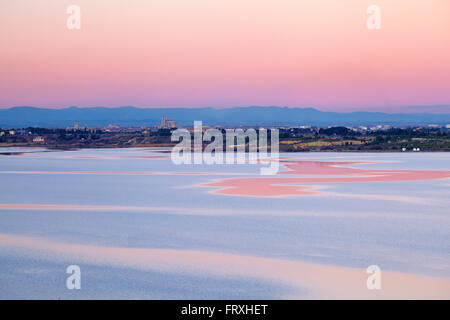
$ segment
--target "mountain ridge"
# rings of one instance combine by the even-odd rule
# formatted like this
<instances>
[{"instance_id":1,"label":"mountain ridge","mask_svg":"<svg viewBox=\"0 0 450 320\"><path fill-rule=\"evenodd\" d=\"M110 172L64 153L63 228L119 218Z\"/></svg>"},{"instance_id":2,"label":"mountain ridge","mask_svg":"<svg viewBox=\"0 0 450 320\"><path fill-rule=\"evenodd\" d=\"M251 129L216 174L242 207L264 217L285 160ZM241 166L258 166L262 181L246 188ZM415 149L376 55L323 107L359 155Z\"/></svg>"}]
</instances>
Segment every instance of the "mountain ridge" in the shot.
<instances>
[{"instance_id":1,"label":"mountain ridge","mask_svg":"<svg viewBox=\"0 0 450 320\"><path fill-rule=\"evenodd\" d=\"M410 126L431 124L446 125L450 123L450 113L391 113L364 111L340 112L321 111L314 108L296 108L272 106L260 106L238 107L219 109L209 107L199 108L139 108L131 106L115 107L90 107L80 108L75 106L57 109L43 108L28 106L18 106L0 110L0 127L63 127L72 126L76 120L80 126L95 127L102 127L112 124L131 127L152 126L160 123L163 116L175 121L182 126L192 126L194 120L202 120L205 125L244 126L249 125L279 126L288 125L296 126L301 125L319 126L342 125L350 126L369 125L379 125Z\"/></svg>"}]
</instances>

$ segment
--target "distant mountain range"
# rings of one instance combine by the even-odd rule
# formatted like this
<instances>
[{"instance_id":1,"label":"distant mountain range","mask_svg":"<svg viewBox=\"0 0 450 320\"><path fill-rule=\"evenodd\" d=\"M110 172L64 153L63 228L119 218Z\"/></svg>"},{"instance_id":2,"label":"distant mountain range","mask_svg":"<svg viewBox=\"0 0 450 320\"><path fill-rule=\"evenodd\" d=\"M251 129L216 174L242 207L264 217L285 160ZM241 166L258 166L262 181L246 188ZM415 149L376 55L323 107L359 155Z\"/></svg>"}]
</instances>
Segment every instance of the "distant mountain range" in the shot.
<instances>
[{"instance_id":1,"label":"distant mountain range","mask_svg":"<svg viewBox=\"0 0 450 320\"><path fill-rule=\"evenodd\" d=\"M450 124L450 114L412 113L393 114L377 112L360 112L342 113L321 111L311 108L264 107L253 106L222 109L206 108L146 108L126 107L110 108L100 107L84 108L72 107L61 109L51 109L31 107L15 107L7 109L0 109L0 127L9 128L30 127L63 127L72 126L76 120L80 126L91 127L103 127L113 124L132 127L159 125L162 117L166 117L177 122L180 126L192 126L194 120L202 120L205 125L244 126L251 125L271 126L296 125L326 126L339 125L351 126L368 125L378 125L409 126L433 124L443 125Z\"/></svg>"}]
</instances>

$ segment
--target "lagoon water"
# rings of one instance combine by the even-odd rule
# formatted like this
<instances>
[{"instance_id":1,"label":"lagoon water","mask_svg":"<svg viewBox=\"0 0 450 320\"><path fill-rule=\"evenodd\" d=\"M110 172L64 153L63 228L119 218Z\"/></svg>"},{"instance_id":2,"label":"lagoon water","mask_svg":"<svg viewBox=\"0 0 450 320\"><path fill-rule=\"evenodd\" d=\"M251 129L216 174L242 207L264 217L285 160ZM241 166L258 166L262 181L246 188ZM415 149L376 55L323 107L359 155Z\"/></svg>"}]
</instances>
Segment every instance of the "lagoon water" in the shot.
<instances>
[{"instance_id":1,"label":"lagoon water","mask_svg":"<svg viewBox=\"0 0 450 320\"><path fill-rule=\"evenodd\" d=\"M64 151L24 148L1 148L0 156L0 299L94 299L111 298L134 299L261 299L349 297L375 298L366 288L367 266L376 265L386 274L385 289L400 285L390 278L409 276L432 281L431 288L418 297L429 298L435 289L439 298L450 298L450 153L296 153L282 154L280 178L321 176L317 181L285 184L301 189L306 187L311 193L296 191L292 194L256 195L240 194L237 188L214 185L218 182L226 184L240 179L260 184L259 165L176 165L171 162L167 150L141 148ZM81 269L81 290L66 289L66 267L77 264ZM420 178L365 181L364 176L395 175L399 172L421 172ZM361 285L360 291L350 292L343 282L332 282L341 272ZM289 172L284 163L308 163L310 168L326 168L322 171ZM388 297L409 297L399 289ZM363 169L350 174L335 168ZM355 181L339 182L335 177L351 177ZM277 180L276 189L284 185Z\"/></svg>"}]
</instances>

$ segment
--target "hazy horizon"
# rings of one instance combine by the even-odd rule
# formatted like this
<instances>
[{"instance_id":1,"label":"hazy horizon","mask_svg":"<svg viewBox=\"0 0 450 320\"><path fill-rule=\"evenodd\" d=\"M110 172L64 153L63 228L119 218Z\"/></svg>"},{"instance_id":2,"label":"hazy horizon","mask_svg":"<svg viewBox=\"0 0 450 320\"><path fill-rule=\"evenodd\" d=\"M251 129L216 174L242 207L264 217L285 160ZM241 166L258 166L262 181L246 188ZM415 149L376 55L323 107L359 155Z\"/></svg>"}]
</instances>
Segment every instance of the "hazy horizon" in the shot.
<instances>
[{"instance_id":1,"label":"hazy horizon","mask_svg":"<svg viewBox=\"0 0 450 320\"><path fill-rule=\"evenodd\" d=\"M72 108L88 109L91 108L103 108L112 109L132 107L132 108L145 109L202 109L209 108L217 110L239 108L249 108L253 107L270 108L308 109L313 109L324 112L352 113L353 112L378 112L390 114L410 114L419 113L442 114L450 114L450 104L446 105L420 106L401 106L394 108L386 106L375 108L343 108L339 110L331 110L325 107L301 106L264 105L232 106L220 108L211 106L139 106L131 105L109 106L96 105L88 106L78 106L74 105L66 106L44 106L26 105L4 106L0 106L0 109L25 108L27 107L32 108L58 110Z\"/></svg>"}]
</instances>

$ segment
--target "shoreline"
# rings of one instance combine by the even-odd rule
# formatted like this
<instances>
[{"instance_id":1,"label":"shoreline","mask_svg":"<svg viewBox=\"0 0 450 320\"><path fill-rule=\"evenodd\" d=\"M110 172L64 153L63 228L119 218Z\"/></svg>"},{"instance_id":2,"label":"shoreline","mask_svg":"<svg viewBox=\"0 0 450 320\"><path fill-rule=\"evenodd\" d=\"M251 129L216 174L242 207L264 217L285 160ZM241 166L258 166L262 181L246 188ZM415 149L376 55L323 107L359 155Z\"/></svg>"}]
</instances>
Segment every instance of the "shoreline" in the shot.
<instances>
[{"instance_id":1,"label":"shoreline","mask_svg":"<svg viewBox=\"0 0 450 320\"><path fill-rule=\"evenodd\" d=\"M143 148L172 148L177 144L164 144L126 145L105 145L83 146L60 146L56 145L16 144L0 144L0 151L3 148L37 148L45 149L49 151L74 151L86 149L120 149ZM422 150L418 151L408 150L403 151L399 150L386 149L376 150L370 149L364 150L344 149L308 150L296 150L288 149L286 150L280 150L279 153L333 153L337 152L342 153L445 153L450 152L450 150ZM6 154L0 152L1 156ZM249 153L247 150L245 153Z\"/></svg>"}]
</instances>

